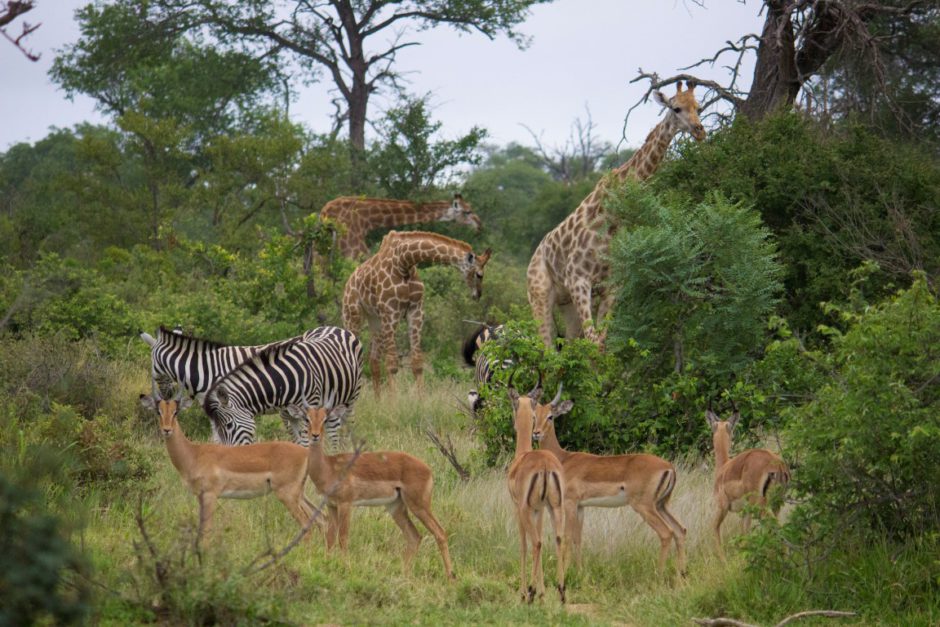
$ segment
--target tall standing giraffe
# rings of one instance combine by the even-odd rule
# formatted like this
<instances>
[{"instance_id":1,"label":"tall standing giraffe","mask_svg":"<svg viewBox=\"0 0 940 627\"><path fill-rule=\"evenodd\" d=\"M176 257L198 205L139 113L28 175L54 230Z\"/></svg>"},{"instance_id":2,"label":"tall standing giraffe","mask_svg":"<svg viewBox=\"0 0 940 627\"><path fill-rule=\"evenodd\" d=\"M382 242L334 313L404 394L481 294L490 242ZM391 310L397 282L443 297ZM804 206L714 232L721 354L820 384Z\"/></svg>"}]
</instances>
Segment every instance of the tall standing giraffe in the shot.
<instances>
[{"instance_id":1,"label":"tall standing giraffe","mask_svg":"<svg viewBox=\"0 0 940 627\"><path fill-rule=\"evenodd\" d=\"M452 201L445 200L420 203L403 200L342 196L329 201L320 212L321 217L330 218L346 226L346 232L338 239L338 247L341 254L349 259L367 255L366 235L373 230L410 224L452 221L469 227L478 232L482 224L480 219L460 194L455 194Z\"/></svg>"},{"instance_id":2,"label":"tall standing giraffe","mask_svg":"<svg viewBox=\"0 0 940 627\"><path fill-rule=\"evenodd\" d=\"M699 106L694 97L692 84L684 91L680 80L675 96L668 98L658 90L653 92L654 99L667 110L666 117L650 132L641 148L624 164L602 177L593 190L569 216L545 236L532 256L527 272L528 299L545 345L551 348L554 334L553 310L556 305L561 308L565 321L567 338L577 337L583 330L586 337L599 344L605 339L590 322L602 320L612 305L613 295L605 289L604 283L609 273L607 253L613 233L608 224L603 202L610 187L631 177L641 181L652 175L660 165L673 138L681 131L686 131L700 142L706 135L699 118Z\"/></svg>"},{"instance_id":3,"label":"tall standing giraffe","mask_svg":"<svg viewBox=\"0 0 940 627\"><path fill-rule=\"evenodd\" d=\"M370 363L373 385L377 395L381 387L381 370L380 355L384 351L390 383L398 369L398 357L395 339L395 330L402 317L407 316L411 354L410 363L417 385L422 384L423 362L420 346L423 317L423 303L424 287L418 276L417 267L419 263L445 264L455 266L464 276L474 301L480 298L485 266L491 255L490 249L477 256L469 244L434 233L390 231L384 238L377 253L357 267L346 283L343 296L343 319L345 328L358 333L364 314L371 329Z\"/></svg>"}]
</instances>

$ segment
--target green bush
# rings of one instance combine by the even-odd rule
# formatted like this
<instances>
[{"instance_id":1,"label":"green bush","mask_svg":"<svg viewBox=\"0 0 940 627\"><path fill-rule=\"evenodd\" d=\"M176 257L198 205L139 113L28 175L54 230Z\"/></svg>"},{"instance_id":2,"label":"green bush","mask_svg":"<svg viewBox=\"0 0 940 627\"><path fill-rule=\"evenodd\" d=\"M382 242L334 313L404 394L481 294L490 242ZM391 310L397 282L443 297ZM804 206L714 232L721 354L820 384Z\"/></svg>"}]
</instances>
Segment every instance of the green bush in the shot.
<instances>
[{"instance_id":1,"label":"green bush","mask_svg":"<svg viewBox=\"0 0 940 627\"><path fill-rule=\"evenodd\" d=\"M67 539L68 529L61 519L48 509L40 487L60 466L58 451L46 448L34 450L24 464L0 473L0 600L0 625L61 624L82 623L89 611L89 590L84 578L86 567L78 551ZM0 452L7 452L5 447L0 447Z\"/></svg>"},{"instance_id":2,"label":"green bush","mask_svg":"<svg viewBox=\"0 0 940 627\"><path fill-rule=\"evenodd\" d=\"M775 249L756 211L744 206L732 204L716 193L695 204L680 195L659 196L640 186L627 184L609 197L606 205L614 222L620 227L611 244L611 285L616 287L616 303L610 328L611 349L621 350L632 342L660 357L664 368L679 374L689 371L703 377L727 379L749 362L763 348L767 322L780 290L781 269L775 259Z\"/></svg>"}]
</instances>

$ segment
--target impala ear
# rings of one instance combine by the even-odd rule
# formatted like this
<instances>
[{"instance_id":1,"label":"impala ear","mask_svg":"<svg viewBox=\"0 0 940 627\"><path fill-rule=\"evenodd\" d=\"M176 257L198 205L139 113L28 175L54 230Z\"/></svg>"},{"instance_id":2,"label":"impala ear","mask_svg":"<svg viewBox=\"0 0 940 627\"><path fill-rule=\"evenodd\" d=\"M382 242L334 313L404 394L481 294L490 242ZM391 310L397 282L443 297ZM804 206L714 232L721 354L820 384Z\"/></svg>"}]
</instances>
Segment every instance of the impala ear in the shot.
<instances>
[{"instance_id":1,"label":"impala ear","mask_svg":"<svg viewBox=\"0 0 940 627\"><path fill-rule=\"evenodd\" d=\"M349 406L341 404L327 410L327 416L339 420L345 420L349 412Z\"/></svg>"},{"instance_id":2,"label":"impala ear","mask_svg":"<svg viewBox=\"0 0 940 627\"><path fill-rule=\"evenodd\" d=\"M140 394L139 400L143 408L149 411L157 411L156 403L154 399L151 395L145 394Z\"/></svg>"},{"instance_id":3,"label":"impala ear","mask_svg":"<svg viewBox=\"0 0 940 627\"><path fill-rule=\"evenodd\" d=\"M552 403L552 417L560 416L566 414L572 410L573 406L573 400L567 399L556 404Z\"/></svg>"},{"instance_id":4,"label":"impala ear","mask_svg":"<svg viewBox=\"0 0 940 627\"><path fill-rule=\"evenodd\" d=\"M713 431L717 428L717 424L720 420L718 416L710 409L706 409L705 416L708 423Z\"/></svg>"},{"instance_id":5,"label":"impala ear","mask_svg":"<svg viewBox=\"0 0 940 627\"><path fill-rule=\"evenodd\" d=\"M184 395L177 399L178 405L178 411L182 411L188 409L192 404L192 398L186 395Z\"/></svg>"},{"instance_id":6,"label":"impala ear","mask_svg":"<svg viewBox=\"0 0 940 627\"><path fill-rule=\"evenodd\" d=\"M731 418L729 420L729 427L732 431L739 421L741 416L739 411L735 410L732 414Z\"/></svg>"}]
</instances>

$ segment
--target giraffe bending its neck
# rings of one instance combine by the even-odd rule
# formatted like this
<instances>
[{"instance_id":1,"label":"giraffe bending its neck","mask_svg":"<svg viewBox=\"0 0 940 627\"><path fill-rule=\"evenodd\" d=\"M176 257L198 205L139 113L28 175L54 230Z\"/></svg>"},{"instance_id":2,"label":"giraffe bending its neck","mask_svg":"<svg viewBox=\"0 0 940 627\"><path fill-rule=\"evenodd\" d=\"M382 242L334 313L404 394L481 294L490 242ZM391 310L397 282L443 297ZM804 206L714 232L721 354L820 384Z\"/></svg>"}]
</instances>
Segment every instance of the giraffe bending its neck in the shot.
<instances>
[{"instance_id":1,"label":"giraffe bending its neck","mask_svg":"<svg viewBox=\"0 0 940 627\"><path fill-rule=\"evenodd\" d=\"M489 249L477 256L469 244L434 233L390 231L384 238L377 253L359 266L352 274L346 284L343 296L343 318L345 327L355 333L360 329L363 316L367 319L371 330L370 363L373 386L378 396L381 386L381 369L380 356L384 351L391 387L393 375L398 371L398 356L395 341L395 330L402 317L407 317L411 350L411 368L418 386L422 383L423 366L420 345L423 316L423 299L424 287L419 279L416 266L420 263L454 265L463 275L474 299L480 299L485 266L492 254Z\"/></svg>"},{"instance_id":2,"label":"giraffe bending its neck","mask_svg":"<svg viewBox=\"0 0 940 627\"><path fill-rule=\"evenodd\" d=\"M591 323L602 320L612 305L613 295L605 289L604 283L609 273L607 253L612 235L602 204L609 187L630 177L642 181L652 175L660 165L673 138L681 131L689 132L697 141L705 138L705 132L699 119L699 105L695 99L692 86L683 92L681 81L673 98L667 98L657 90L653 98L667 110L666 118L653 129L640 149L624 164L601 179L593 190L569 216L545 236L532 256L527 272L528 299L545 345L551 348L554 335L553 311L556 305L561 308L565 321L567 338L578 337L582 332L593 341L602 344L604 338Z\"/></svg>"},{"instance_id":3,"label":"giraffe bending its neck","mask_svg":"<svg viewBox=\"0 0 940 627\"><path fill-rule=\"evenodd\" d=\"M367 255L366 235L373 230L410 224L451 221L468 226L478 232L481 226L481 220L473 211L469 203L465 202L460 194L455 194L452 201L445 200L421 203L416 203L404 200L369 198L345 196L331 200L322 209L320 215L342 223L346 228L346 232L338 241L339 252L345 257L354 258Z\"/></svg>"}]
</instances>

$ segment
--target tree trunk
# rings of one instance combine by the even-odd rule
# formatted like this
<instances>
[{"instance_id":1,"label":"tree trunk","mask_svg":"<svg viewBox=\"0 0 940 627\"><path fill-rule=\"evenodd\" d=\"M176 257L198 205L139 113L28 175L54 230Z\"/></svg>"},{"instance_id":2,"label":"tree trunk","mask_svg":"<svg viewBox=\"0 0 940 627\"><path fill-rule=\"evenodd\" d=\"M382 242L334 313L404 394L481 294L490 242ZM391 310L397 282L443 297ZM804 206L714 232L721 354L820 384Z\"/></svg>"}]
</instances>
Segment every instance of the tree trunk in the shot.
<instances>
[{"instance_id":1,"label":"tree trunk","mask_svg":"<svg viewBox=\"0 0 940 627\"><path fill-rule=\"evenodd\" d=\"M351 165L351 180L352 190L357 193L363 191L362 186L365 180L365 130L367 118L367 104L369 93L364 81L354 80L348 103L349 113L349 142Z\"/></svg>"},{"instance_id":2,"label":"tree trunk","mask_svg":"<svg viewBox=\"0 0 940 627\"><path fill-rule=\"evenodd\" d=\"M795 100L801 86L801 82L796 65L793 27L789 10L785 6L785 2L776 1L765 3L767 13L758 49L751 90L740 110L749 120L758 120L779 108L791 105Z\"/></svg>"}]
</instances>

